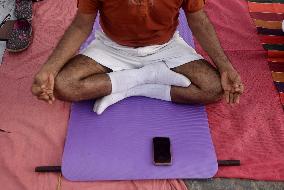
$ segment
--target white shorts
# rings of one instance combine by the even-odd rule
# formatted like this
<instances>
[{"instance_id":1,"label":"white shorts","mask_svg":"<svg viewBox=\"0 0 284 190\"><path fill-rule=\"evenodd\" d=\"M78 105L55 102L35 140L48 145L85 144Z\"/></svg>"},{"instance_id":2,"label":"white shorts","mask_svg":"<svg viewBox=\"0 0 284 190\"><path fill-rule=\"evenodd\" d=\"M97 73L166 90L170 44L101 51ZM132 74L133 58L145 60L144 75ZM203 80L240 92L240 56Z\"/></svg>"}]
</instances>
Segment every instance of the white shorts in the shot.
<instances>
[{"instance_id":1,"label":"white shorts","mask_svg":"<svg viewBox=\"0 0 284 190\"><path fill-rule=\"evenodd\" d=\"M143 47L136 48L125 46L120 45L108 38L104 33L100 31L96 31L95 38L85 49L80 52L80 54L87 56L94 60L98 63L115 71L140 68L146 65L160 62L164 62L169 68L173 68L193 61L203 59L201 55L197 54L195 50L190 46L180 37L178 32L176 32L170 41L162 45L154 45Z\"/></svg>"}]
</instances>

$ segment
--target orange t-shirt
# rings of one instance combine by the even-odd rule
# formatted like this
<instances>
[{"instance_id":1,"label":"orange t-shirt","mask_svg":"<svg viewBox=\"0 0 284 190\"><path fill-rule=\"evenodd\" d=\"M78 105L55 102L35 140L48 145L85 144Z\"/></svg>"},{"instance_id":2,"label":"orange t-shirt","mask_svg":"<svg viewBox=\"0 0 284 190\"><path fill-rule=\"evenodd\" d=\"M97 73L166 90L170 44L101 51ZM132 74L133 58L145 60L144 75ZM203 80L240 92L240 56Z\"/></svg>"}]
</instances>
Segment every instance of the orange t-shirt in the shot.
<instances>
[{"instance_id":1,"label":"orange t-shirt","mask_svg":"<svg viewBox=\"0 0 284 190\"><path fill-rule=\"evenodd\" d=\"M78 11L81 13L91 14L99 11L100 15L100 24L105 34L114 41L119 44L132 47L142 47L144 46L162 44L168 42L172 37L177 27L178 23L179 9L182 8L186 13L190 13L198 11L204 7L204 0L78 0Z\"/></svg>"}]
</instances>

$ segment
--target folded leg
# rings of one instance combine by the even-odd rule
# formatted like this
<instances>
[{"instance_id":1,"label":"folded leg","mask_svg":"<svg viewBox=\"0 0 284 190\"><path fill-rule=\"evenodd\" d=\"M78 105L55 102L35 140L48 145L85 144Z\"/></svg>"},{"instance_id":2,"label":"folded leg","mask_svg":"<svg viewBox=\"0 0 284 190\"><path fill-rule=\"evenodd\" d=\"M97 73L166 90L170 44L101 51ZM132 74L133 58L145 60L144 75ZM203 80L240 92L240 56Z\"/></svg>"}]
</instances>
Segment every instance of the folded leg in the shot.
<instances>
[{"instance_id":1,"label":"folded leg","mask_svg":"<svg viewBox=\"0 0 284 190\"><path fill-rule=\"evenodd\" d=\"M180 66L173 69L176 72L184 75L189 78L191 82L190 86L186 88L182 88L174 86L172 86L171 93L171 97L172 101L176 103L195 104L206 104L213 103L221 99L223 95L223 90L221 84L221 78L218 70L205 60L198 60Z\"/></svg>"},{"instance_id":2,"label":"folded leg","mask_svg":"<svg viewBox=\"0 0 284 190\"><path fill-rule=\"evenodd\" d=\"M60 99L68 101L77 101L91 99L96 99L108 95L112 92L115 93L127 91L129 89L139 85L155 83L182 86L186 87L190 85L189 79L184 76L173 71L168 68L165 63L159 63L136 69L122 70L123 71L110 72L111 70L97 63L92 59L83 55L77 55L67 63L59 73L55 80L55 95Z\"/></svg>"},{"instance_id":3,"label":"folded leg","mask_svg":"<svg viewBox=\"0 0 284 190\"><path fill-rule=\"evenodd\" d=\"M111 93L111 81L106 73L111 71L111 70L99 64L95 61L87 56L82 55L78 55L73 58L64 66L55 79L55 96L61 100L70 101L77 101L89 99L93 99L105 96Z\"/></svg>"},{"instance_id":4,"label":"folded leg","mask_svg":"<svg viewBox=\"0 0 284 190\"><path fill-rule=\"evenodd\" d=\"M198 60L180 66L173 69L176 72L184 75L188 77L191 81L191 85L187 87L181 87L165 85L155 84L148 84L135 87L120 93L113 93L109 95L97 100L94 106L94 111L100 114L108 107L128 97L133 96L142 96L168 101L172 101L177 103L192 104L206 104L215 102L221 99L223 92L221 87L220 76L217 70L205 60Z\"/></svg>"}]
</instances>

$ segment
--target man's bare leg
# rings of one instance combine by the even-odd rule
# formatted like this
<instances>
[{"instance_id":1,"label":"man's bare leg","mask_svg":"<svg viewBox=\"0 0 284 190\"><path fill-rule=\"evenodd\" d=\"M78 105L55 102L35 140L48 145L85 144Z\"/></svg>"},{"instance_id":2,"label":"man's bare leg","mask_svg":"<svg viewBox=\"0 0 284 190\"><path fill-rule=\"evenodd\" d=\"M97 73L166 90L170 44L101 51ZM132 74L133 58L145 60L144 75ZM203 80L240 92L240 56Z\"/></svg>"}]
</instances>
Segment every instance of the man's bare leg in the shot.
<instances>
[{"instance_id":1,"label":"man's bare leg","mask_svg":"<svg viewBox=\"0 0 284 190\"><path fill-rule=\"evenodd\" d=\"M55 96L61 100L70 101L77 101L90 99L94 99L105 96L111 93L111 81L106 73L111 72L109 68L103 66L97 63L92 59L86 56L82 55L77 55L68 62L61 70L55 80Z\"/></svg>"},{"instance_id":2,"label":"man's bare leg","mask_svg":"<svg viewBox=\"0 0 284 190\"><path fill-rule=\"evenodd\" d=\"M170 70L165 63L159 63L146 66L142 68L136 69L113 72L106 74L105 73L111 71L106 68L98 64L91 59L83 55L78 55L68 62L56 78L55 85L56 96L64 100L75 101L90 99L95 99L112 93L128 91L130 89L136 86L147 84L162 84L188 87L190 84L190 80L183 75Z\"/></svg>"},{"instance_id":3,"label":"man's bare leg","mask_svg":"<svg viewBox=\"0 0 284 190\"><path fill-rule=\"evenodd\" d=\"M205 60L199 60L179 66L173 69L176 72L184 75L190 79L191 85L187 88L183 88L172 86L171 91L171 97L172 101L177 103L196 104L206 104L213 103L220 100L223 95L223 90L221 84L221 78L219 73L216 68L215 68L209 63Z\"/></svg>"},{"instance_id":4,"label":"man's bare leg","mask_svg":"<svg viewBox=\"0 0 284 190\"><path fill-rule=\"evenodd\" d=\"M111 81L106 73L111 71L111 70L97 63L93 60L83 55L78 55L69 61L61 71L57 77L55 83L55 94L60 99L68 101L77 101L89 99L96 99L111 94ZM184 75L190 79L192 83L189 87L185 88L172 86L171 91L171 98L173 102L180 103L201 103L205 104L214 102L220 99L223 92L220 83L220 77L217 70L207 62L204 60L200 60L188 63L173 69L176 72Z\"/></svg>"}]
</instances>

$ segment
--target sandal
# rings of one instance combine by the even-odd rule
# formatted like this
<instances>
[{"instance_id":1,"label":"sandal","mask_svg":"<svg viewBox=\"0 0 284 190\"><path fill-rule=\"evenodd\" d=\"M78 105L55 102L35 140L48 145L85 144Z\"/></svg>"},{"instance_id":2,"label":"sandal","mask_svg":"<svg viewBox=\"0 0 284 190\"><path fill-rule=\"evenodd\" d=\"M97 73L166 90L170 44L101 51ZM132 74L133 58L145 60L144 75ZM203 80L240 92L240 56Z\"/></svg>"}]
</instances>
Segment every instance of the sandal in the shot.
<instances>
[{"instance_id":1,"label":"sandal","mask_svg":"<svg viewBox=\"0 0 284 190\"><path fill-rule=\"evenodd\" d=\"M10 52L19 52L24 50L27 49L30 43L32 34L32 28L30 23L26 20L9 20L4 22L6 23L2 25L0 29L0 41L6 41L6 49Z\"/></svg>"},{"instance_id":2,"label":"sandal","mask_svg":"<svg viewBox=\"0 0 284 190\"><path fill-rule=\"evenodd\" d=\"M32 38L32 24L31 26L32 18L32 3L41 1L43 0L16 0L15 5L15 15L18 20L11 20L7 21L10 17L4 19L4 20L0 25L0 41L6 41L6 49L10 52L19 52L24 50L28 48L31 42Z\"/></svg>"},{"instance_id":3,"label":"sandal","mask_svg":"<svg viewBox=\"0 0 284 190\"><path fill-rule=\"evenodd\" d=\"M19 52L24 50L28 48L30 44L32 37L32 27L31 22L25 19L16 20L11 31L9 35L8 40L6 44L6 49L10 52Z\"/></svg>"},{"instance_id":4,"label":"sandal","mask_svg":"<svg viewBox=\"0 0 284 190\"><path fill-rule=\"evenodd\" d=\"M32 0L16 0L15 3L15 12L14 12L17 19L22 19L31 20L32 18Z\"/></svg>"},{"instance_id":5,"label":"sandal","mask_svg":"<svg viewBox=\"0 0 284 190\"><path fill-rule=\"evenodd\" d=\"M34 2L38 2L43 0L16 0L15 5L15 15L17 19L24 19L31 20L32 18L32 3Z\"/></svg>"}]
</instances>

